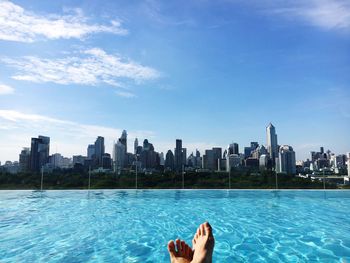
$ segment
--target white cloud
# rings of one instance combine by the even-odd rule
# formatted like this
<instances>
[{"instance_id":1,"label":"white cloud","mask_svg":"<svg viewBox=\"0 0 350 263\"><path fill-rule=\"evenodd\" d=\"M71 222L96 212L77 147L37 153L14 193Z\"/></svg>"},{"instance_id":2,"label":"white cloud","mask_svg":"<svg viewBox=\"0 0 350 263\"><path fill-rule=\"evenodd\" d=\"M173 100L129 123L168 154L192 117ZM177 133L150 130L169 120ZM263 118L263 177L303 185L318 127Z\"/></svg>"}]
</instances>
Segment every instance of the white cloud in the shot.
<instances>
[{"instance_id":1,"label":"white cloud","mask_svg":"<svg viewBox=\"0 0 350 263\"><path fill-rule=\"evenodd\" d=\"M317 27L328 30L335 29L339 30L343 30L350 31L350 2L346 0L319 0L303 1L297 0L299 1L288 1L284 2L284 6L274 6L270 11L275 14L283 15L289 18L293 18L301 19L310 24Z\"/></svg>"},{"instance_id":2,"label":"white cloud","mask_svg":"<svg viewBox=\"0 0 350 263\"><path fill-rule=\"evenodd\" d=\"M130 79L138 83L144 80L159 78L160 74L157 70L120 57L119 55L109 55L104 50L97 48L92 48L64 58L48 59L31 56L27 56L19 58L5 58L1 59L4 63L19 70L12 78L19 80L35 82L39 83L50 82L67 85L68 84L95 85L103 83L115 86L120 86L123 81Z\"/></svg>"},{"instance_id":3,"label":"white cloud","mask_svg":"<svg viewBox=\"0 0 350 263\"><path fill-rule=\"evenodd\" d=\"M117 90L116 94L121 97L128 98L135 98L136 96L136 95L130 92L118 91Z\"/></svg>"},{"instance_id":4,"label":"white cloud","mask_svg":"<svg viewBox=\"0 0 350 263\"><path fill-rule=\"evenodd\" d=\"M46 135L51 137L51 153L54 153L56 149L65 156L70 157L77 154L86 155L86 151L87 145L93 143L98 135L105 138L106 151L112 154L112 149L113 141L120 137L122 129L98 125L84 124L76 122L54 118L42 115L34 114L30 114L13 110L0 110L0 147L1 145L0 158L1 161L9 160L17 160L21 147L30 147L30 138L40 135ZM144 131L128 131L129 147L132 150L133 138L154 138L154 133L151 131Z\"/></svg>"},{"instance_id":5,"label":"white cloud","mask_svg":"<svg viewBox=\"0 0 350 263\"><path fill-rule=\"evenodd\" d=\"M32 42L41 39L65 39L76 38L80 39L90 34L104 32L121 35L125 35L129 32L122 27L119 21L112 20L110 25L91 24L87 23L87 18L84 17L81 10L75 11L74 15L64 15L62 16L46 14L48 15L39 15L25 10L21 7L9 1L4 0L0 0L0 39L9 41Z\"/></svg>"},{"instance_id":6,"label":"white cloud","mask_svg":"<svg viewBox=\"0 0 350 263\"><path fill-rule=\"evenodd\" d=\"M0 95L4 95L13 94L15 90L13 90L15 89L7 85L3 84L0 83Z\"/></svg>"}]
</instances>

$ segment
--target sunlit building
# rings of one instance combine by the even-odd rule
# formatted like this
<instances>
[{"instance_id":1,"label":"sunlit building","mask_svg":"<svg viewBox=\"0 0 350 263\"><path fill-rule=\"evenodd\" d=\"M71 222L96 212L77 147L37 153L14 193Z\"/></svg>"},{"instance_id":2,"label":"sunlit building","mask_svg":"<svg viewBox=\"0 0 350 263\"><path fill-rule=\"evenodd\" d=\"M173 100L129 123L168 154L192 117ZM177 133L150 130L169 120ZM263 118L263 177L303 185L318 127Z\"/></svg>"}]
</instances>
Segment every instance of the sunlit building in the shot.
<instances>
[{"instance_id":1,"label":"sunlit building","mask_svg":"<svg viewBox=\"0 0 350 263\"><path fill-rule=\"evenodd\" d=\"M278 158L278 144L276 131L274 126L273 126L271 122L267 127L266 129L267 143L267 150L269 154L272 161L273 165L275 165L275 159Z\"/></svg>"},{"instance_id":2,"label":"sunlit building","mask_svg":"<svg viewBox=\"0 0 350 263\"><path fill-rule=\"evenodd\" d=\"M295 174L296 172L296 164L295 153L292 147L287 145L283 145L280 147L279 154L277 169L277 172L282 173L291 174Z\"/></svg>"}]
</instances>

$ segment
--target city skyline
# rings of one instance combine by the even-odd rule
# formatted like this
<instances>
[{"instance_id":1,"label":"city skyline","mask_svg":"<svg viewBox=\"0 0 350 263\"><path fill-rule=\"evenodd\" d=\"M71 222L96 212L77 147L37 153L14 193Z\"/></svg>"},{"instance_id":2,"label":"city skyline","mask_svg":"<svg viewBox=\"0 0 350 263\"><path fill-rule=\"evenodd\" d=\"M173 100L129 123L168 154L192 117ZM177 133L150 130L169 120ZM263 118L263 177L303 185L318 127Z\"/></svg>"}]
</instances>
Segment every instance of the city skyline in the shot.
<instances>
[{"instance_id":1,"label":"city skyline","mask_svg":"<svg viewBox=\"0 0 350 263\"><path fill-rule=\"evenodd\" d=\"M127 151L128 134L124 129L119 139L113 143L113 154L106 152L104 137L98 136L94 143L88 144L85 155L74 155L70 158L57 153L50 154L50 137L40 135L36 138L31 138L31 147L24 147L19 156L19 161L5 163L2 168L11 173L31 171L37 173L44 170L50 173L55 169L76 169L80 171L93 169L94 172L103 172L120 174L124 171L140 170L146 173L157 171L181 173L185 171L194 171L198 172L205 171L231 172L232 169L250 169L262 171L266 170L275 171L279 173L296 175L297 171L301 177L306 173L332 172L336 174L340 174L346 171L346 167L350 161L345 153L339 154L326 150L321 146L319 151L310 151L310 157L303 161L297 161L293 147L285 144L279 145L276 129L271 122L266 128L266 146L255 141L251 142L249 146L241 147L245 150L239 151L239 143L231 143L226 148L216 147L206 149L202 156L198 150L187 155L187 149L182 143L182 139L176 139L174 152L170 148L164 156L164 152L157 152L154 145L148 139L144 139L142 145L139 145L137 137L134 141L134 147L132 152Z\"/></svg>"},{"instance_id":2,"label":"city skyline","mask_svg":"<svg viewBox=\"0 0 350 263\"><path fill-rule=\"evenodd\" d=\"M226 150L228 155L232 154L245 156L245 158L249 157L255 149L261 149L258 154L267 154L267 156L272 156L272 160L279 157L279 152L287 147L289 147L295 153L292 146L284 143L278 144L278 136L276 132L276 127L270 122L266 127L266 142L262 143L255 141L251 141L250 144L242 145L236 142L228 143L227 146L211 146L205 149L200 149L197 147L193 150L186 151L190 149L184 144L182 139L178 138L175 141L174 145L164 150L158 150L154 144L154 143L151 144L155 152L161 154L162 154L163 159L170 150L172 152L174 160L174 166L175 170L181 170L182 164L190 155L195 156L199 153L201 156L206 155L208 151L219 149L221 154L216 154L218 158L224 158ZM123 130L119 139L113 140L113 143L111 147L106 147L105 138L99 135L93 140L88 143L82 152L65 155L60 152L55 151L45 147L45 158L58 154L65 158L69 158L71 162L75 157L79 156L90 159L97 153L97 164L98 162L101 166L103 154L108 154L112 161L116 163L120 166L124 166L124 159L118 156L124 156L128 154L134 155L138 152L138 147L143 147L138 145L140 139L144 144L146 140L148 144L148 138L144 138L128 137L127 131ZM37 145L37 140L47 140L50 146L50 136L42 135L38 135L38 138L32 137L30 145L22 146L17 157L19 156L19 161L21 158L21 154L29 150L29 154L32 154L29 148L33 148L33 141ZM316 147L308 153L307 158L301 159L296 159L294 155L294 162L299 161L313 160L314 156L313 156L317 151ZM348 155L349 152L343 153L335 152L325 148L323 145L318 148L323 153L329 152L336 155ZM11 161L18 162L18 160L11 160L7 159L5 162L0 160L0 164L3 164L7 161ZM132 145L132 147L128 148L133 150L127 152L127 145ZM185 150L185 155L183 160L182 153ZM271 145L271 138L273 138L272 146ZM272 161L273 166L277 165ZM107 150L111 148L111 152ZM245 151L249 151L248 155Z\"/></svg>"},{"instance_id":3,"label":"city skyline","mask_svg":"<svg viewBox=\"0 0 350 263\"><path fill-rule=\"evenodd\" d=\"M175 3L154 0L141 2L91 1L84 3L77 1L57 1L51 4L32 1L0 1L0 161L17 160L22 147L29 146L28 138L40 135L51 136L51 153L59 152L66 156L85 153L85 146L100 136L105 137L106 151L112 154L112 145L125 127L129 133L129 138L150 139L160 153L173 148L175 139L181 138L189 154L197 148L203 153L213 147L225 147L233 141L244 147L254 140L266 145L265 127L270 121L276 125L279 143L293 146L297 160L309 158L310 152L322 146L336 153L347 153L350 149L350 141L346 139L350 124L348 106L350 99L349 51L350 39L349 3L345 1L298 1L268 2L218 1L214 4L207 1L182 1Z\"/></svg>"},{"instance_id":4,"label":"city skyline","mask_svg":"<svg viewBox=\"0 0 350 263\"><path fill-rule=\"evenodd\" d=\"M118 132L123 135L126 130L112 129L114 128L107 129L104 127L100 127L102 131L107 132L107 141L105 136L101 135L94 135L90 134L85 138L91 138L91 141L85 139L87 145L81 145L78 151L68 153L57 150L61 148L58 142L53 141L51 136L40 132L35 135L28 137L31 138L38 136L48 136L52 141L50 150L50 154L59 153L66 157L71 158L76 155L87 156L88 147L96 138L103 137L104 139L105 152L113 155L115 145L117 144L119 136L111 136L111 132ZM240 143L239 140L232 140L225 145L221 145L206 143L187 143L182 140L183 146L187 149L188 155L192 153L195 154L197 150L203 155L207 149L218 147L225 149L232 144L238 144L240 148L239 153L244 154L244 148L255 141L260 145L266 146L269 153L268 147L269 141L268 136L270 127L272 126L274 131L275 136L277 136L276 127L270 122L265 128L264 136L260 134L258 137L264 137L265 141L259 141L253 138L252 140L244 144ZM154 135L149 132L147 137L147 132L142 132L137 132L128 134L128 140L125 148L134 149L134 140L137 139L141 142L146 139L150 139L154 142ZM316 150L322 148L326 153L327 149L336 154L346 154L350 151L337 152L324 146L323 144L308 147L312 147L310 151L299 154L296 151L296 161L310 159L310 154ZM174 150L176 147L176 141L180 138L175 138L173 142L160 143L160 147L158 147L157 143L153 143L157 152L166 154L169 149L175 154ZM7 161L18 161L19 152L25 148L30 147L30 139L29 144L25 144L19 147L17 153L14 159L6 158L6 154L0 153L0 163L3 164ZM87 125L79 128L83 129L88 129L93 127L95 130L99 130L99 126L91 126ZM66 122L58 120L54 120L47 118L48 123L49 122L57 123ZM18 115L16 117L26 119L25 115ZM281 146L290 144L283 142L277 144ZM37 118L39 117L32 114L33 118ZM146 137L140 137L136 135L142 135ZM306 156L303 158L299 158L299 156ZM82 144L79 141L77 145ZM26 138L22 138L24 142ZM67 124L73 124L68 122L67 122ZM67 142L63 142L65 145ZM1 157L4 157L2 161ZM1 117L1 110L0 115Z\"/></svg>"}]
</instances>

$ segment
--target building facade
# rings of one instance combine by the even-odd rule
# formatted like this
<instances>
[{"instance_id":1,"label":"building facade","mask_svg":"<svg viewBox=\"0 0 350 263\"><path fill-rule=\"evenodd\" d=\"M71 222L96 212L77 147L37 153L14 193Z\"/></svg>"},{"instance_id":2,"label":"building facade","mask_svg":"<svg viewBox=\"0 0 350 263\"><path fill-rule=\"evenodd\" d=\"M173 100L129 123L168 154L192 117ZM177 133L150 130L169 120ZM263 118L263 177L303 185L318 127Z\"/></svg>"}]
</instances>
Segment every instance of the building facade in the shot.
<instances>
[{"instance_id":1,"label":"building facade","mask_svg":"<svg viewBox=\"0 0 350 263\"><path fill-rule=\"evenodd\" d=\"M296 172L296 166L295 153L292 147L287 145L282 145L279 150L279 155L277 169L278 167L277 172L281 173L290 174L295 174Z\"/></svg>"},{"instance_id":2,"label":"building facade","mask_svg":"<svg viewBox=\"0 0 350 263\"><path fill-rule=\"evenodd\" d=\"M267 150L269 154L273 164L275 166L276 158L278 158L278 144L276 130L274 126L273 126L271 122L267 127L266 129L267 143Z\"/></svg>"},{"instance_id":3,"label":"building facade","mask_svg":"<svg viewBox=\"0 0 350 263\"><path fill-rule=\"evenodd\" d=\"M32 138L31 140L30 161L29 165L29 169L34 172L39 172L43 166L44 167L49 161L49 160L50 138L45 136L40 136L37 138Z\"/></svg>"}]
</instances>

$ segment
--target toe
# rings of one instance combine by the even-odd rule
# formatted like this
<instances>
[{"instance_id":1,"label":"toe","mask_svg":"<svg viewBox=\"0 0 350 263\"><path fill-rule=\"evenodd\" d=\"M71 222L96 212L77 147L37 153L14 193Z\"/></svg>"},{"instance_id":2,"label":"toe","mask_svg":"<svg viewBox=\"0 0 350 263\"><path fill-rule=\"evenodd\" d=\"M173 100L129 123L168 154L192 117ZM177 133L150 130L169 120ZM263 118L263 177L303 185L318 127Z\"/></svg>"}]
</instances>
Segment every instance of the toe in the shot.
<instances>
[{"instance_id":1,"label":"toe","mask_svg":"<svg viewBox=\"0 0 350 263\"><path fill-rule=\"evenodd\" d=\"M184 242L183 241L182 245L184 256L187 256L188 252L188 245Z\"/></svg>"},{"instance_id":2,"label":"toe","mask_svg":"<svg viewBox=\"0 0 350 263\"><path fill-rule=\"evenodd\" d=\"M185 255L186 247L187 246L185 242L183 241L181 241L181 255L185 256L183 255Z\"/></svg>"},{"instance_id":3,"label":"toe","mask_svg":"<svg viewBox=\"0 0 350 263\"><path fill-rule=\"evenodd\" d=\"M175 245L174 241L172 239L170 242L169 240L168 246L168 250L171 258L176 256Z\"/></svg>"},{"instance_id":4,"label":"toe","mask_svg":"<svg viewBox=\"0 0 350 263\"><path fill-rule=\"evenodd\" d=\"M195 247L196 243L196 238L193 238L192 242L193 248Z\"/></svg>"},{"instance_id":5,"label":"toe","mask_svg":"<svg viewBox=\"0 0 350 263\"><path fill-rule=\"evenodd\" d=\"M189 251L190 253L190 248L186 243L185 245L185 254L186 258L189 258L189 253L190 255Z\"/></svg>"},{"instance_id":6,"label":"toe","mask_svg":"<svg viewBox=\"0 0 350 263\"><path fill-rule=\"evenodd\" d=\"M175 243L176 241L176 245L177 251L179 254L181 251L181 241L178 239L176 239Z\"/></svg>"},{"instance_id":7,"label":"toe","mask_svg":"<svg viewBox=\"0 0 350 263\"><path fill-rule=\"evenodd\" d=\"M201 233L202 235L206 235L205 231L204 224L201 224L200 227Z\"/></svg>"},{"instance_id":8,"label":"toe","mask_svg":"<svg viewBox=\"0 0 350 263\"><path fill-rule=\"evenodd\" d=\"M197 230L197 235L200 236L201 236L202 233L201 230L200 226Z\"/></svg>"},{"instance_id":9,"label":"toe","mask_svg":"<svg viewBox=\"0 0 350 263\"><path fill-rule=\"evenodd\" d=\"M204 223L204 228L207 235L211 236L212 234L212 229L211 225L207 222Z\"/></svg>"}]
</instances>

